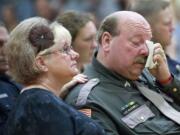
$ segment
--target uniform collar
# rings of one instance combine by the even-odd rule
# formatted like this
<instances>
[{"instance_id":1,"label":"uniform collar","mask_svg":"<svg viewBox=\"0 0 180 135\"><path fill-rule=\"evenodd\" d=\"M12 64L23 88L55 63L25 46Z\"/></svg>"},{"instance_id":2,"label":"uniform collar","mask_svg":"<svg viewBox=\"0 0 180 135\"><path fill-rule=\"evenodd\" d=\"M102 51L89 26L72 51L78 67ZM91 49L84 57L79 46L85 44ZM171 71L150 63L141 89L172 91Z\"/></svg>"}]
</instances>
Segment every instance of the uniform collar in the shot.
<instances>
[{"instance_id":1,"label":"uniform collar","mask_svg":"<svg viewBox=\"0 0 180 135\"><path fill-rule=\"evenodd\" d=\"M92 62L92 66L93 66L95 70L103 76L103 80L110 80L115 83L125 87L131 87L132 83L132 80L127 79L120 75L116 73L111 71L108 69L103 65L96 59L97 53L98 52L95 52Z\"/></svg>"}]
</instances>

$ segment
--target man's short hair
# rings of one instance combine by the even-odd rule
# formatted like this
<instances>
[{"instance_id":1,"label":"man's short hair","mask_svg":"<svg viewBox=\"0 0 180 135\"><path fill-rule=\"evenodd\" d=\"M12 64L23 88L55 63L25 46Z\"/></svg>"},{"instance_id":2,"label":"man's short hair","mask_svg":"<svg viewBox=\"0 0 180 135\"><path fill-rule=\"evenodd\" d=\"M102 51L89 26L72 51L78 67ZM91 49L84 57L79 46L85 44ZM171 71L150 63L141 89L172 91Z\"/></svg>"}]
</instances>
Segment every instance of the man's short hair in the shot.
<instances>
[{"instance_id":1,"label":"man's short hair","mask_svg":"<svg viewBox=\"0 0 180 135\"><path fill-rule=\"evenodd\" d=\"M101 38L104 32L108 32L112 35L110 36L117 36L118 35L120 31L117 29L118 24L117 20L118 21L116 17L115 16L111 16L106 18L105 18L100 25L97 35L97 39L98 43L101 43Z\"/></svg>"}]
</instances>

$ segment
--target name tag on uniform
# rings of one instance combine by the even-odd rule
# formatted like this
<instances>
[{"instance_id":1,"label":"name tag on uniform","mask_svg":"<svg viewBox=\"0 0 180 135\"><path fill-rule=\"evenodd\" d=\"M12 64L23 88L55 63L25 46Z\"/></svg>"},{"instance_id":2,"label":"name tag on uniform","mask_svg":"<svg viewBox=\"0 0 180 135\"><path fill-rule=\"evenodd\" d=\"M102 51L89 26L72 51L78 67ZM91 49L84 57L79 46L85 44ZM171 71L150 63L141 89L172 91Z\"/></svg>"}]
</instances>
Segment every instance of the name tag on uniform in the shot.
<instances>
[{"instance_id":1,"label":"name tag on uniform","mask_svg":"<svg viewBox=\"0 0 180 135\"><path fill-rule=\"evenodd\" d=\"M0 99L8 97L9 96L5 93L1 93L3 94L0 94Z\"/></svg>"},{"instance_id":2,"label":"name tag on uniform","mask_svg":"<svg viewBox=\"0 0 180 135\"><path fill-rule=\"evenodd\" d=\"M136 101L132 101L122 107L121 108L121 112L123 115L127 115L128 114L140 106Z\"/></svg>"}]
</instances>

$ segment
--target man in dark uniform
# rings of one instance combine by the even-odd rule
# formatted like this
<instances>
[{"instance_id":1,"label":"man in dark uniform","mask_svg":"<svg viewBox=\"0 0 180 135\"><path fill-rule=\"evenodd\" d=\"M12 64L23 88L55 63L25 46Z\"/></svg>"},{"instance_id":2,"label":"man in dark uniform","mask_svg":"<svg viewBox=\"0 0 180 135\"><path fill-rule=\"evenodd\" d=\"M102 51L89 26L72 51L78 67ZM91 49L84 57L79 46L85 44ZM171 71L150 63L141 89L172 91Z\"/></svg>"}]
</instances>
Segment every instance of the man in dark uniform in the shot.
<instances>
[{"instance_id":1,"label":"man in dark uniform","mask_svg":"<svg viewBox=\"0 0 180 135\"><path fill-rule=\"evenodd\" d=\"M145 17L145 18L149 23L151 25L152 33L152 41L160 43L165 51L166 52L168 46L171 45L173 30L174 30L173 23L173 12L170 3L170 1L162 0L137 0L135 5L131 7L130 7L129 11L130 10L137 12ZM180 78L180 63L177 61L173 59L167 54L166 55L166 56L169 68L172 74L173 73L179 80Z\"/></svg>"},{"instance_id":2,"label":"man in dark uniform","mask_svg":"<svg viewBox=\"0 0 180 135\"><path fill-rule=\"evenodd\" d=\"M66 102L76 107L77 109L86 114L103 126L108 135L180 135L180 113L178 112L180 109L179 102L180 104L180 82L170 73L166 62L165 55L160 44L157 44L153 51L154 52L153 59L157 64L153 69L149 70L156 79L155 82L150 83L145 79L140 76L144 68L148 54L149 54L146 41L152 39L150 24L140 15L134 12L128 11L120 11L112 14L105 18L101 24L98 33L99 48L95 55L91 64L85 69L84 73L89 77L89 81L85 84L81 84L74 88L66 98Z\"/></svg>"},{"instance_id":3,"label":"man in dark uniform","mask_svg":"<svg viewBox=\"0 0 180 135\"><path fill-rule=\"evenodd\" d=\"M8 117L9 112L11 111L12 107L15 102L15 100L18 95L20 91L20 88L21 86L13 82L10 78L6 73L9 67L8 68L8 64L6 56L4 51L5 45L5 43L8 39L8 33L6 29L3 25L4 24L0 23L0 134L2 135L3 133L4 126Z\"/></svg>"}]
</instances>

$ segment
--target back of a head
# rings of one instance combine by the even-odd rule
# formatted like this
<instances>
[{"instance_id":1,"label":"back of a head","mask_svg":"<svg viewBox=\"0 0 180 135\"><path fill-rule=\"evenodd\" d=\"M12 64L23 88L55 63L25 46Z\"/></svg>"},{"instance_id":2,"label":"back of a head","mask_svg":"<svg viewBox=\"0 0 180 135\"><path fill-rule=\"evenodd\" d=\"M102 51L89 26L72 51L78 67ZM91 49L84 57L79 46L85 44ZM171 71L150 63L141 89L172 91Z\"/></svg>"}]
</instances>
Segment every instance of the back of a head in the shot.
<instances>
[{"instance_id":1,"label":"back of a head","mask_svg":"<svg viewBox=\"0 0 180 135\"><path fill-rule=\"evenodd\" d=\"M169 6L170 6L170 2L166 0L136 0L136 2L133 6L129 7L129 9L128 10L136 12L140 14L147 19L149 23L155 22L157 18L156 18L159 12L163 10Z\"/></svg>"},{"instance_id":2,"label":"back of a head","mask_svg":"<svg viewBox=\"0 0 180 135\"><path fill-rule=\"evenodd\" d=\"M67 29L68 29L72 37L72 42L74 41L77 35L81 28L82 28L90 21L94 21L94 19L92 15L88 13L82 13L74 11L70 11L66 12L62 14L61 14L57 17L56 21L61 24Z\"/></svg>"},{"instance_id":3,"label":"back of a head","mask_svg":"<svg viewBox=\"0 0 180 135\"><path fill-rule=\"evenodd\" d=\"M50 47L53 43L54 38L53 35L50 30L49 25L46 19L39 17L32 17L34 18L30 18L23 21L18 25L11 31L9 40L8 40L6 49L8 57L10 68L10 73L15 80L20 83L24 84L31 83L39 74L40 73L33 68L35 58L38 52L45 49Z\"/></svg>"}]
</instances>

